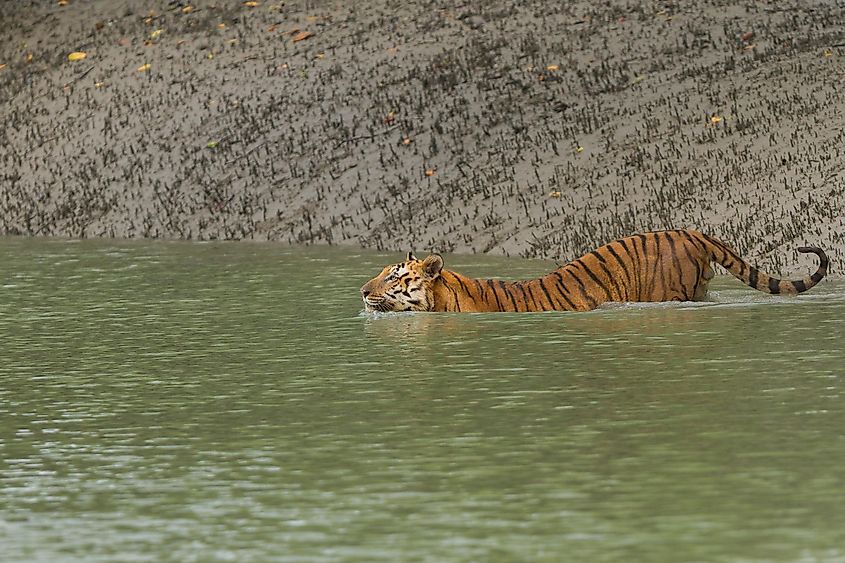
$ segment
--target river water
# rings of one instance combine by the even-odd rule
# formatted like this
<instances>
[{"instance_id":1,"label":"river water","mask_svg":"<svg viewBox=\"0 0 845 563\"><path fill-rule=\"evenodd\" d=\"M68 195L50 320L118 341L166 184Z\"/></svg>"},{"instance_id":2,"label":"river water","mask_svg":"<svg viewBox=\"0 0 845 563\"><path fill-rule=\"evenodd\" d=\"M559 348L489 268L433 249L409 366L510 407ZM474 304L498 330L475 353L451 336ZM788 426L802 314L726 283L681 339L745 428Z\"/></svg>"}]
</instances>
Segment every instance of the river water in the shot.
<instances>
[{"instance_id":1,"label":"river water","mask_svg":"<svg viewBox=\"0 0 845 563\"><path fill-rule=\"evenodd\" d=\"M369 561L566 560L574 561L845 560L845 282L828 280L799 298L765 296L727 278L714 280L711 303L610 307L589 313L369 315L362 313L358 287L399 255L328 248L301 249L274 245L0 239L0 559L12 561L215 560ZM490 257L447 256L447 267L475 276L531 277L549 270L552 264Z\"/></svg>"}]
</instances>

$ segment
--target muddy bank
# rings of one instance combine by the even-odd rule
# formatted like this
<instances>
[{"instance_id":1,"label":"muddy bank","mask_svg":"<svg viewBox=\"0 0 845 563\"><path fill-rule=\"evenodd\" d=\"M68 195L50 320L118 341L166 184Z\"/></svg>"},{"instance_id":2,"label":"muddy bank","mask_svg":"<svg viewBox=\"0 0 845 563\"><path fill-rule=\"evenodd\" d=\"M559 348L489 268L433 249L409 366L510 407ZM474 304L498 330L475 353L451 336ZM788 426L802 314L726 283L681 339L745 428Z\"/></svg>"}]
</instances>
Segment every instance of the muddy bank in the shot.
<instances>
[{"instance_id":1,"label":"muddy bank","mask_svg":"<svg viewBox=\"0 0 845 563\"><path fill-rule=\"evenodd\" d=\"M377 248L499 253L566 260L605 241L637 231L690 225L722 237L764 267L779 270L809 266L793 249L807 242L828 248L836 270L845 251L845 8L838 2L723 3L717 1L548 5L540 1L413 2L398 8L389 2L70 2L20 2L3 4L0 83L0 233L80 237L226 238L357 245ZM85 59L68 61L71 52L85 53Z\"/></svg>"}]
</instances>

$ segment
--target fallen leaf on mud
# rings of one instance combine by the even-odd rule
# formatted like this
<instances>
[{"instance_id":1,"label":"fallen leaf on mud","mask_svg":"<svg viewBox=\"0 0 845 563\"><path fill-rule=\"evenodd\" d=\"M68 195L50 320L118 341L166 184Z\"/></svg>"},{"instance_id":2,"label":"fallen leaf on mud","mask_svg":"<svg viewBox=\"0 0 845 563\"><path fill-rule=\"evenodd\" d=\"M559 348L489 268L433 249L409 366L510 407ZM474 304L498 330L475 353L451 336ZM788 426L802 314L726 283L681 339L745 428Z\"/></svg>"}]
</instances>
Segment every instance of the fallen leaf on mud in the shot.
<instances>
[{"instance_id":1,"label":"fallen leaf on mud","mask_svg":"<svg viewBox=\"0 0 845 563\"><path fill-rule=\"evenodd\" d=\"M551 191L548 195L553 198L560 198L561 196L561 192L559 191Z\"/></svg>"},{"instance_id":2,"label":"fallen leaf on mud","mask_svg":"<svg viewBox=\"0 0 845 563\"><path fill-rule=\"evenodd\" d=\"M412 142L412 140L410 138L406 137L402 140L402 144L406 146L410 145Z\"/></svg>"},{"instance_id":3,"label":"fallen leaf on mud","mask_svg":"<svg viewBox=\"0 0 845 563\"><path fill-rule=\"evenodd\" d=\"M27 63L31 63L34 57L35 56L31 53L28 53L25 58L25 62Z\"/></svg>"},{"instance_id":4,"label":"fallen leaf on mud","mask_svg":"<svg viewBox=\"0 0 845 563\"><path fill-rule=\"evenodd\" d=\"M267 28L267 32L271 32L271 33L276 31L278 27L278 24L273 24Z\"/></svg>"},{"instance_id":5,"label":"fallen leaf on mud","mask_svg":"<svg viewBox=\"0 0 845 563\"><path fill-rule=\"evenodd\" d=\"M217 26L217 28L222 30L226 28L226 24L224 23L219 23Z\"/></svg>"},{"instance_id":6,"label":"fallen leaf on mud","mask_svg":"<svg viewBox=\"0 0 845 563\"><path fill-rule=\"evenodd\" d=\"M209 141L207 144L207 148L212 149L216 148L218 144L218 141Z\"/></svg>"},{"instance_id":7,"label":"fallen leaf on mud","mask_svg":"<svg viewBox=\"0 0 845 563\"><path fill-rule=\"evenodd\" d=\"M0 70L2 70L6 68L8 66L5 64L0 64Z\"/></svg>"},{"instance_id":8,"label":"fallen leaf on mud","mask_svg":"<svg viewBox=\"0 0 845 563\"><path fill-rule=\"evenodd\" d=\"M436 173L436 171L432 169L427 169L424 174L425 174L426 177L431 177L435 175Z\"/></svg>"},{"instance_id":9,"label":"fallen leaf on mud","mask_svg":"<svg viewBox=\"0 0 845 563\"><path fill-rule=\"evenodd\" d=\"M143 72L148 71L151 67L152 66L148 63L144 64L139 67L137 69L138 72Z\"/></svg>"},{"instance_id":10,"label":"fallen leaf on mud","mask_svg":"<svg viewBox=\"0 0 845 563\"><path fill-rule=\"evenodd\" d=\"M741 41L747 41L753 38L754 36L754 32L752 31L747 31L740 36Z\"/></svg>"},{"instance_id":11,"label":"fallen leaf on mud","mask_svg":"<svg viewBox=\"0 0 845 563\"><path fill-rule=\"evenodd\" d=\"M247 7L253 8L258 6L260 4L256 1L245 1L247 2L243 2L243 5Z\"/></svg>"},{"instance_id":12,"label":"fallen leaf on mud","mask_svg":"<svg viewBox=\"0 0 845 563\"><path fill-rule=\"evenodd\" d=\"M826 57L831 57L833 56L833 52L829 49L827 49L823 52L823 56Z\"/></svg>"},{"instance_id":13,"label":"fallen leaf on mud","mask_svg":"<svg viewBox=\"0 0 845 563\"><path fill-rule=\"evenodd\" d=\"M96 88L101 88L106 84L103 82L96 82L95 85Z\"/></svg>"},{"instance_id":14,"label":"fallen leaf on mud","mask_svg":"<svg viewBox=\"0 0 845 563\"><path fill-rule=\"evenodd\" d=\"M301 31L292 37L292 42L298 42L307 39L313 35L313 33L308 31Z\"/></svg>"},{"instance_id":15,"label":"fallen leaf on mud","mask_svg":"<svg viewBox=\"0 0 845 563\"><path fill-rule=\"evenodd\" d=\"M721 122L723 119L721 116L713 115L710 119L711 124L715 125Z\"/></svg>"},{"instance_id":16,"label":"fallen leaf on mud","mask_svg":"<svg viewBox=\"0 0 845 563\"><path fill-rule=\"evenodd\" d=\"M576 153L580 153L584 151L584 147L580 146L579 145L576 149Z\"/></svg>"},{"instance_id":17,"label":"fallen leaf on mud","mask_svg":"<svg viewBox=\"0 0 845 563\"><path fill-rule=\"evenodd\" d=\"M60 6L65 6L68 4L68 0L58 0L57 4Z\"/></svg>"},{"instance_id":18,"label":"fallen leaf on mud","mask_svg":"<svg viewBox=\"0 0 845 563\"><path fill-rule=\"evenodd\" d=\"M325 57L325 53L320 52L322 53L317 53L315 56L315 58L320 59L324 59Z\"/></svg>"},{"instance_id":19,"label":"fallen leaf on mud","mask_svg":"<svg viewBox=\"0 0 845 563\"><path fill-rule=\"evenodd\" d=\"M552 72L560 70L558 65L551 64L553 65L548 65L546 68L546 70Z\"/></svg>"},{"instance_id":20,"label":"fallen leaf on mud","mask_svg":"<svg viewBox=\"0 0 845 563\"><path fill-rule=\"evenodd\" d=\"M188 14L194 11L194 7L191 5L190 5L183 7L182 10L183 13Z\"/></svg>"},{"instance_id":21,"label":"fallen leaf on mud","mask_svg":"<svg viewBox=\"0 0 845 563\"><path fill-rule=\"evenodd\" d=\"M396 112L392 111L385 116L383 120L385 124L392 124L394 121L396 116Z\"/></svg>"},{"instance_id":22,"label":"fallen leaf on mud","mask_svg":"<svg viewBox=\"0 0 845 563\"><path fill-rule=\"evenodd\" d=\"M645 80L646 77L644 75L640 75L640 76L635 77L633 81L634 84L638 83L644 80Z\"/></svg>"},{"instance_id":23,"label":"fallen leaf on mud","mask_svg":"<svg viewBox=\"0 0 845 563\"><path fill-rule=\"evenodd\" d=\"M155 40L157 40L163 31L162 29L157 29L150 33L150 39Z\"/></svg>"},{"instance_id":24,"label":"fallen leaf on mud","mask_svg":"<svg viewBox=\"0 0 845 563\"><path fill-rule=\"evenodd\" d=\"M85 59L87 55L87 53L83 52L73 52L68 55L68 60L71 61L77 61Z\"/></svg>"}]
</instances>

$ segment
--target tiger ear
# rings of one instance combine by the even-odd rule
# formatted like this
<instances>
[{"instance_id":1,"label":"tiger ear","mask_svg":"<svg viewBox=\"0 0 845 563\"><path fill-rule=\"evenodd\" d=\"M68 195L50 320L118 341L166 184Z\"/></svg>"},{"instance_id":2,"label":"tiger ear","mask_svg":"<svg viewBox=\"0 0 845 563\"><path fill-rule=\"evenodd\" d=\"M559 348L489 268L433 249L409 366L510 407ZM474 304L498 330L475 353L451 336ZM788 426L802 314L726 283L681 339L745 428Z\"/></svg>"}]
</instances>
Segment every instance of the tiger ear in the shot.
<instances>
[{"instance_id":1,"label":"tiger ear","mask_svg":"<svg viewBox=\"0 0 845 563\"><path fill-rule=\"evenodd\" d=\"M423 269L427 277L433 279L439 276L443 267L443 258L438 254L434 254L426 257L423 262Z\"/></svg>"},{"instance_id":2,"label":"tiger ear","mask_svg":"<svg viewBox=\"0 0 845 563\"><path fill-rule=\"evenodd\" d=\"M417 260L413 253L413 251L409 251L407 254L407 261L412 261Z\"/></svg>"}]
</instances>

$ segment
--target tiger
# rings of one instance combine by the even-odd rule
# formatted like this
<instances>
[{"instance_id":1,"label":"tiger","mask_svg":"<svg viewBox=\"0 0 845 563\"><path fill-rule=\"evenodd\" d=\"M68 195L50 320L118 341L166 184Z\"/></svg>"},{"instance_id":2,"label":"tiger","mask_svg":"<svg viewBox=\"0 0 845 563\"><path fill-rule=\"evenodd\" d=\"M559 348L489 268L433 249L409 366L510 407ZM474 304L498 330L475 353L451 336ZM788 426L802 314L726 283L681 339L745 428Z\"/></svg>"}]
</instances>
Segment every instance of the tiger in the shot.
<instances>
[{"instance_id":1,"label":"tiger","mask_svg":"<svg viewBox=\"0 0 845 563\"><path fill-rule=\"evenodd\" d=\"M732 249L718 239L692 229L681 229L641 233L612 241L536 279L508 282L496 279L473 279L444 268L443 258L436 253L419 260L409 251L406 261L385 267L380 274L363 285L360 290L366 311L373 312L424 311L464 312L497 312L588 311L610 302L702 301L715 274L710 264L715 261L746 285L765 293L794 295L805 292L820 282L827 273L829 261L823 249L811 246L797 248L800 253L813 253L819 257L819 266L814 274L799 280L780 280L751 266Z\"/></svg>"}]
</instances>

